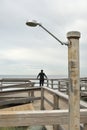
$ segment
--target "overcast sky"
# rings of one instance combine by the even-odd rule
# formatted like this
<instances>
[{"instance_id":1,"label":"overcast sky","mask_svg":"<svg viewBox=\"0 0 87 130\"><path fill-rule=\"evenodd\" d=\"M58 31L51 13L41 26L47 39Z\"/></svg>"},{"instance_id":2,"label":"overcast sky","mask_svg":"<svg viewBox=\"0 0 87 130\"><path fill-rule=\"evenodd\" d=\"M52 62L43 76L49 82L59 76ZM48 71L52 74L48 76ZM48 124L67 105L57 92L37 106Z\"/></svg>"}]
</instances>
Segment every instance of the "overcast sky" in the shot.
<instances>
[{"instance_id":1,"label":"overcast sky","mask_svg":"<svg viewBox=\"0 0 87 130\"><path fill-rule=\"evenodd\" d=\"M46 74L49 75L63 75L67 76L68 74L68 48L67 46L63 46L40 27L37 27L33 28L25 25L26 21L29 20L36 20L42 24L44 26L57 37L62 41L64 42L68 41L66 36L67 32L72 31L77 31L81 32L80 45L80 75L83 76L87 76L87 57L86 59L87 53L87 0L0 0L0 74L19 75L37 75L38 71L39 72L42 68Z\"/></svg>"}]
</instances>

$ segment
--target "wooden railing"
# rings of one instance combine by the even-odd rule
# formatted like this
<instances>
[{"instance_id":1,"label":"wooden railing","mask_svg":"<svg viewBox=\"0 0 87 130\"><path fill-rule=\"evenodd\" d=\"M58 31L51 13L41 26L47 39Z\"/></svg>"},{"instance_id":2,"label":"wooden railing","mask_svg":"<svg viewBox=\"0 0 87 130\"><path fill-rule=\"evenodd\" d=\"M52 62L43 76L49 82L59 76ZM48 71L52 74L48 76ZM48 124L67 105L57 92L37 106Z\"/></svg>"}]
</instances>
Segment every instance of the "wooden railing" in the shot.
<instances>
[{"instance_id":1,"label":"wooden railing","mask_svg":"<svg viewBox=\"0 0 87 130\"><path fill-rule=\"evenodd\" d=\"M11 88L18 87L26 87L33 84L35 86L39 86L39 80L36 78L4 78L0 79L0 89L3 89L7 87L9 83L9 87L13 87ZM64 91L68 91L68 85L69 81L68 78L61 78L57 79L45 79L45 86L46 86L53 89L57 89L62 92ZM87 91L87 77L82 77L84 78L80 78L80 90L83 91ZM17 84L19 86L14 86ZM23 84L24 82L24 86Z\"/></svg>"},{"instance_id":2,"label":"wooden railing","mask_svg":"<svg viewBox=\"0 0 87 130\"><path fill-rule=\"evenodd\" d=\"M68 97L69 99L68 95L65 94L61 92L53 90L49 88L45 87L44 86L41 90L41 94L42 92L41 97L41 108L42 110L46 110L45 103L46 102L53 108L51 109L57 110L55 109L61 110L59 109L63 110L67 110L68 112ZM80 107L84 109L82 109L81 110L85 109L83 110L86 110L87 112L87 103L81 100L80 101ZM82 130L87 130L87 126L86 123L83 122L83 128L81 124L80 128L81 126L81 130L84 129ZM53 101L52 99L48 99L48 96L47 95L49 94L53 96ZM55 128L58 128L59 124L58 126ZM46 91L47 93L45 96ZM87 120L86 117L85 119ZM69 116L69 113L68 114Z\"/></svg>"},{"instance_id":3,"label":"wooden railing","mask_svg":"<svg viewBox=\"0 0 87 130\"><path fill-rule=\"evenodd\" d=\"M6 80L1 80L1 84L0 99L5 98L4 96L12 94L25 92L29 93L33 92L33 95L28 95L30 96L26 99L30 101L35 100L42 100L41 101L41 110L31 112L27 111L14 112L10 111L10 112L1 111L0 114L0 127L15 126L21 126L38 125L53 125L54 123L54 130L58 128L58 126L62 124L62 125L67 124L69 119L68 120L69 115L68 108L68 95L65 94L59 91L59 85L57 90L52 90L50 87L49 85L52 85L51 87L54 88L55 86L55 84L54 83L50 84L47 82L47 86L49 86L49 87L42 87L42 88L34 86L35 82L30 82L33 80L27 79L28 80L23 79L23 81L18 79L16 84L14 84L14 82L16 83L16 79L11 79L11 82L9 86L10 78L9 80L5 79ZM87 130L87 106L86 102L82 101L80 101L80 105L82 109L80 111L80 123L83 124L84 130ZM34 91L40 91L41 89L41 97L39 97L36 99L36 97L34 97ZM52 110L46 110L45 102L51 106L52 108ZM64 81L68 82L68 80L67 79L61 80L59 78L58 82L60 81L64 86L62 87L65 87L65 83ZM14 87L21 88L23 89L13 90L3 90L6 89L11 88L11 87L16 88ZM51 100L47 97L45 97L49 94L51 95L53 100ZM60 102L64 103L63 108ZM7 81L8 84L6 86L4 85ZM87 80L83 81L83 79L81 79L81 82L84 82ZM28 87L26 89L26 85L27 83ZM3 103L5 104L7 102L3 102L2 105ZM54 82L55 80L51 81ZM58 86L59 84L59 83L57 84ZM61 88L60 88L61 90L63 89ZM47 93L46 95L44 94ZM22 83L24 84L21 84Z\"/></svg>"},{"instance_id":4,"label":"wooden railing","mask_svg":"<svg viewBox=\"0 0 87 130\"><path fill-rule=\"evenodd\" d=\"M2 111L0 113L0 127L4 127L17 126L21 126L38 125L50 125L54 124L55 125L60 125L58 124L63 125L68 124L68 114L69 114L67 109L62 109L64 110L42 110L30 112L28 111L13 112L13 111L8 112ZM46 91L52 95L55 99L54 101L53 99L53 109L60 109L60 105L57 105L58 103L56 99L59 98L61 98L67 100L68 100L68 99L67 95L63 94L60 92L58 93L53 90L52 90L48 88L44 87L41 91ZM81 114L80 119L81 117L80 123L84 124L84 130L86 130L87 126L86 127L87 119L87 109L82 109L80 111L80 116ZM42 105L41 108L43 109L44 104L43 103L45 99L46 98L43 98L44 94L41 92L43 95L40 97L42 97L41 100L42 103L40 104ZM85 106L83 107L85 108ZM30 90L31 92L31 89Z\"/></svg>"},{"instance_id":5,"label":"wooden railing","mask_svg":"<svg viewBox=\"0 0 87 130\"><path fill-rule=\"evenodd\" d=\"M60 125L68 124L68 111L66 110L46 110L42 111L31 111L33 112L25 111L1 111L0 114L0 127L16 126L22 126L37 125L43 125L62 124ZM80 110L80 123L86 124L87 122L87 109L82 109L84 110Z\"/></svg>"}]
</instances>

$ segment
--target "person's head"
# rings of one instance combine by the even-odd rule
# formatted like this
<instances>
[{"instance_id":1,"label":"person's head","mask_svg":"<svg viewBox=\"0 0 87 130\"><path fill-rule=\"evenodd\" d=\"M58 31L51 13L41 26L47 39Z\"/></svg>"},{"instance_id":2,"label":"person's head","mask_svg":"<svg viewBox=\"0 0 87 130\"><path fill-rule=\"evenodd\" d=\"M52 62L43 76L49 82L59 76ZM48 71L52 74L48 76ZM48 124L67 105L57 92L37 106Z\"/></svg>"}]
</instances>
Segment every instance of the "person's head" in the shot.
<instances>
[{"instance_id":1,"label":"person's head","mask_svg":"<svg viewBox=\"0 0 87 130\"><path fill-rule=\"evenodd\" d=\"M41 70L41 73L43 73L43 70Z\"/></svg>"}]
</instances>

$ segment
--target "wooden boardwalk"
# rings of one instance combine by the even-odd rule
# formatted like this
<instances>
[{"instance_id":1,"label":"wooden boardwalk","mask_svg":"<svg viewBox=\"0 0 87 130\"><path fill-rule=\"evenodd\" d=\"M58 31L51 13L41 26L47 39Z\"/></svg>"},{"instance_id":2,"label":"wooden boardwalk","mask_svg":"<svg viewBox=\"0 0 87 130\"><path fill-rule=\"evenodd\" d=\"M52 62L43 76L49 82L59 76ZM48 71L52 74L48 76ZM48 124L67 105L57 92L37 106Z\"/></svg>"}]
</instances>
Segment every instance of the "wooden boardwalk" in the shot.
<instances>
[{"instance_id":1,"label":"wooden boardwalk","mask_svg":"<svg viewBox=\"0 0 87 130\"><path fill-rule=\"evenodd\" d=\"M50 126L50 129L57 130L60 126L60 130L67 130L68 120L68 85L68 79L50 79L50 80L45 82L45 86L47 87L40 88L37 83L31 81L36 81L36 79L23 79L19 79L18 78L16 83L16 79L2 79L4 80L0 80L1 81L0 102L1 111L0 114L0 127L11 126L16 126L16 127L20 126L35 125L35 124L40 125L45 125ZM80 113L81 117L80 121L82 125L83 123L84 130L87 130L87 125L86 127L87 121L87 103L81 100L80 103L80 109L81 107ZM81 82L80 88L81 92L81 93L86 92L86 78L82 78L80 82ZM30 108L28 108L28 103L30 103L31 101L35 110L32 113L26 110ZM17 112L13 112L18 108L19 109ZM23 106L18 107L15 105L19 105L18 104ZM9 118L8 122L5 121ZM15 107L13 107L9 105L13 105ZM85 91L83 91L83 89L84 87ZM27 118L25 121L24 119L27 117ZM2 117L6 117L2 119ZM23 108L24 110L24 111L22 110ZM17 122L14 121L17 120ZM19 121L20 119L21 121L21 122ZM46 128L49 129L49 127ZM11 122L9 121L12 120ZM52 122L51 120L52 118Z\"/></svg>"}]
</instances>

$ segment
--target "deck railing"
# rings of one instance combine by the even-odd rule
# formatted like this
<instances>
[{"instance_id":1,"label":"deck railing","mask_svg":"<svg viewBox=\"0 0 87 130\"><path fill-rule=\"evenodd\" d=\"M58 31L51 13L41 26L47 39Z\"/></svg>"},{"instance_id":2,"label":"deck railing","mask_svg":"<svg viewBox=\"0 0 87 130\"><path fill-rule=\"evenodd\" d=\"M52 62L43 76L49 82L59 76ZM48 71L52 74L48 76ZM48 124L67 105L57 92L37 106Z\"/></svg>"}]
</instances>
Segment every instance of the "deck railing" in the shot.
<instances>
[{"instance_id":1,"label":"deck railing","mask_svg":"<svg viewBox=\"0 0 87 130\"><path fill-rule=\"evenodd\" d=\"M39 80L36 78L2 78L4 79L0 79L0 88L1 92L3 90L9 89L20 88L28 88L34 86L39 87ZM69 82L68 78L63 78L59 79L45 79L44 87L45 86L46 86L53 89L58 89L58 91L62 92L66 92L68 95L69 86ZM84 78L80 78L80 95L83 96L87 96L87 77L82 77Z\"/></svg>"},{"instance_id":2,"label":"deck railing","mask_svg":"<svg viewBox=\"0 0 87 130\"><path fill-rule=\"evenodd\" d=\"M58 87L57 90L61 90L65 89L65 85L68 80L66 79L61 79L63 80L57 79L53 80L54 79L50 79L50 81L46 83L48 84L45 86L49 86L49 87L41 87L43 88L38 87L39 85L36 88L35 82L32 82L32 80L35 81L35 79L26 79L28 80L23 79L19 79L18 78L16 83L16 79L3 79L5 80L0 80L1 84L0 99L5 98L4 96L11 94L26 92L29 93L33 92L33 94L29 94L28 101L39 100L41 100L41 110L31 112L27 111L14 112L14 111L7 112L3 111L0 112L0 127L20 126L38 125L54 125L54 130L58 130L57 129L59 125L63 125L68 124L68 120L69 115L68 108L68 95L65 94L59 91L57 91L55 90L55 86L54 81L56 80L58 83ZM82 109L80 111L80 123L84 125L83 126L84 130L87 130L87 106L86 102L80 101L80 105ZM41 89L41 97L34 97L34 91L40 91ZM45 102L49 104L52 108L52 110L46 110ZM45 95L45 93L47 93L46 95L50 94L51 95L53 100L50 101ZM85 83L85 87L86 85L86 77L85 79L81 79L82 87L84 86L83 82ZM21 89L13 90L6 90L6 91L4 90L12 87L15 88L19 88ZM64 103L63 107L62 109L62 104L61 106L60 102ZM62 85L59 88L59 86L60 84L64 84L63 85L63 87L61 87ZM50 83L49 82L52 81L51 85ZM50 85L52 86L50 88ZM54 90L51 89L53 88ZM5 101L4 104L6 103ZM59 84L59 82L61 83ZM27 84L27 88L26 86ZM84 88L86 89L86 87ZM67 89L67 86L66 87Z\"/></svg>"}]
</instances>

